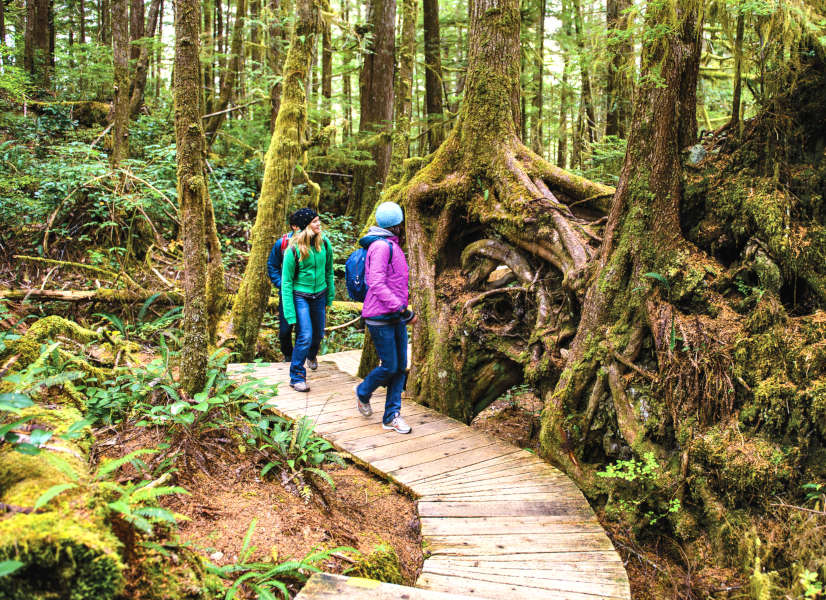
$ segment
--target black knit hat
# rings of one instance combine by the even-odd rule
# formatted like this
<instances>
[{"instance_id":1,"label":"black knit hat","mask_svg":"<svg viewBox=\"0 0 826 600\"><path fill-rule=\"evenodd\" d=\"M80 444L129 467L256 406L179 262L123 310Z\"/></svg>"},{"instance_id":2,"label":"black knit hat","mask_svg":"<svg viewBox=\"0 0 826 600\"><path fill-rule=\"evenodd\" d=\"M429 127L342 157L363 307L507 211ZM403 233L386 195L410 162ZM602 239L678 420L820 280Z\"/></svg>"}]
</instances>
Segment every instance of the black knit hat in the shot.
<instances>
[{"instance_id":1,"label":"black knit hat","mask_svg":"<svg viewBox=\"0 0 826 600\"><path fill-rule=\"evenodd\" d=\"M303 230L318 216L317 212L311 208L306 207L298 210L291 216L290 221L291 224L296 226Z\"/></svg>"}]
</instances>

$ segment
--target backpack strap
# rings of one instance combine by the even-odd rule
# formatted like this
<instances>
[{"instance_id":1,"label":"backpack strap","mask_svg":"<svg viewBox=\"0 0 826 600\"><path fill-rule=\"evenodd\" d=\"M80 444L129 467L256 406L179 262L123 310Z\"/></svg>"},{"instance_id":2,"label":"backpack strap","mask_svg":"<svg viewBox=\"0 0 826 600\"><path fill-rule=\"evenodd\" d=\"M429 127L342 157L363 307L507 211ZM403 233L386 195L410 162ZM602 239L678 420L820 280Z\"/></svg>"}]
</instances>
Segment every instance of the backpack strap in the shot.
<instances>
[{"instance_id":1,"label":"backpack strap","mask_svg":"<svg viewBox=\"0 0 826 600\"><path fill-rule=\"evenodd\" d=\"M297 280L298 275L300 266L299 263L300 258L299 255L298 250L296 246L291 246L294 256L294 281Z\"/></svg>"},{"instance_id":2,"label":"backpack strap","mask_svg":"<svg viewBox=\"0 0 826 600\"><path fill-rule=\"evenodd\" d=\"M281 250L282 254L289 244L289 236L288 234L284 234L281 239Z\"/></svg>"}]
</instances>

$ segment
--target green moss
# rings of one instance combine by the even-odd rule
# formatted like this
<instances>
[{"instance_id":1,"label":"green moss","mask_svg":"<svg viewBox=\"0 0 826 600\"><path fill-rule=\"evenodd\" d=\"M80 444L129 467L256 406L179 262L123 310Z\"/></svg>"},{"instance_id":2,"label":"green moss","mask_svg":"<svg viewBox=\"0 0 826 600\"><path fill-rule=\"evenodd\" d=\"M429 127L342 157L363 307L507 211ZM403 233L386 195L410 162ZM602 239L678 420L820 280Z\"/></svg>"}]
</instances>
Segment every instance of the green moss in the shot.
<instances>
[{"instance_id":1,"label":"green moss","mask_svg":"<svg viewBox=\"0 0 826 600\"><path fill-rule=\"evenodd\" d=\"M347 570L344 574L390 583L402 585L405 583L398 556L394 548L388 544L383 543L376 545L370 554L362 557L354 566Z\"/></svg>"},{"instance_id":2,"label":"green moss","mask_svg":"<svg viewBox=\"0 0 826 600\"><path fill-rule=\"evenodd\" d=\"M123 565L118 555L119 541L101 525L93 521L82 521L77 517L64 516L54 512L40 514L20 514L0 522L0 560L20 560L25 566L10 576L0 578L0 597L4 600L105 600L117 598L124 588Z\"/></svg>"}]
</instances>

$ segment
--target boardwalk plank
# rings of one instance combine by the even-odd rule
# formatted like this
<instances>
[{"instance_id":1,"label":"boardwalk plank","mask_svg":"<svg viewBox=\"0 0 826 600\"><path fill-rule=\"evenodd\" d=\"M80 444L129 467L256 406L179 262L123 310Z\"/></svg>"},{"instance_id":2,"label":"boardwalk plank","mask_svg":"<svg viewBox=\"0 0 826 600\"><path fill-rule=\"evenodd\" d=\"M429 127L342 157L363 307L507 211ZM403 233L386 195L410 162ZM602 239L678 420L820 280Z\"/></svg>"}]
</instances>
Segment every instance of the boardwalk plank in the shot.
<instances>
[{"instance_id":1,"label":"boardwalk plank","mask_svg":"<svg viewBox=\"0 0 826 600\"><path fill-rule=\"evenodd\" d=\"M472 597L457 594L417 589L360 578L318 573L313 575L294 600L337 600L341 599L352 600L397 600L403 598L407 600L467 600Z\"/></svg>"},{"instance_id":2,"label":"boardwalk plank","mask_svg":"<svg viewBox=\"0 0 826 600\"><path fill-rule=\"evenodd\" d=\"M617 600L630 597L624 594L616 596L574 592L559 590L544 590L540 588L524 585L508 584L489 582L471 578L423 573L416 582L417 586L439 591L451 590L453 592L469 595L490 600L534 600L540 597L553 600Z\"/></svg>"}]
</instances>

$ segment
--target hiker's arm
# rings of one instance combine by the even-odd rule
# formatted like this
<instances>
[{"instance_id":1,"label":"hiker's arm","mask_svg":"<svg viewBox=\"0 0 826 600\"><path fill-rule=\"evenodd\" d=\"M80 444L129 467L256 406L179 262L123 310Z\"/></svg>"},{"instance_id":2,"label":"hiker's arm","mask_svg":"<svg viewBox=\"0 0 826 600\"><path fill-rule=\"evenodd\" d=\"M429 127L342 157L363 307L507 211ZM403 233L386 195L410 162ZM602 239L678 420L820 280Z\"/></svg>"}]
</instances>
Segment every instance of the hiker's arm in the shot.
<instances>
[{"instance_id":1,"label":"hiker's arm","mask_svg":"<svg viewBox=\"0 0 826 600\"><path fill-rule=\"evenodd\" d=\"M280 288L282 284L280 252L280 239L273 246L268 258L267 265L268 275L272 283L276 288Z\"/></svg>"},{"instance_id":2,"label":"hiker's arm","mask_svg":"<svg viewBox=\"0 0 826 600\"><path fill-rule=\"evenodd\" d=\"M333 261L333 255L332 246L328 238L325 243L326 261L326 271L327 293L327 307L332 306L335 296Z\"/></svg>"},{"instance_id":3,"label":"hiker's arm","mask_svg":"<svg viewBox=\"0 0 826 600\"><path fill-rule=\"evenodd\" d=\"M384 306L393 307L393 311L399 311L404 309L405 307L399 299L390 289L387 284L387 277L389 269L390 251L389 245L383 242L374 242L370 247L366 258L365 273L365 281L369 289Z\"/></svg>"},{"instance_id":4,"label":"hiker's arm","mask_svg":"<svg viewBox=\"0 0 826 600\"><path fill-rule=\"evenodd\" d=\"M296 323L296 316L293 289L294 283L293 278L295 271L295 252L289 248L284 254L281 273L281 301L285 319L291 325Z\"/></svg>"}]
</instances>

